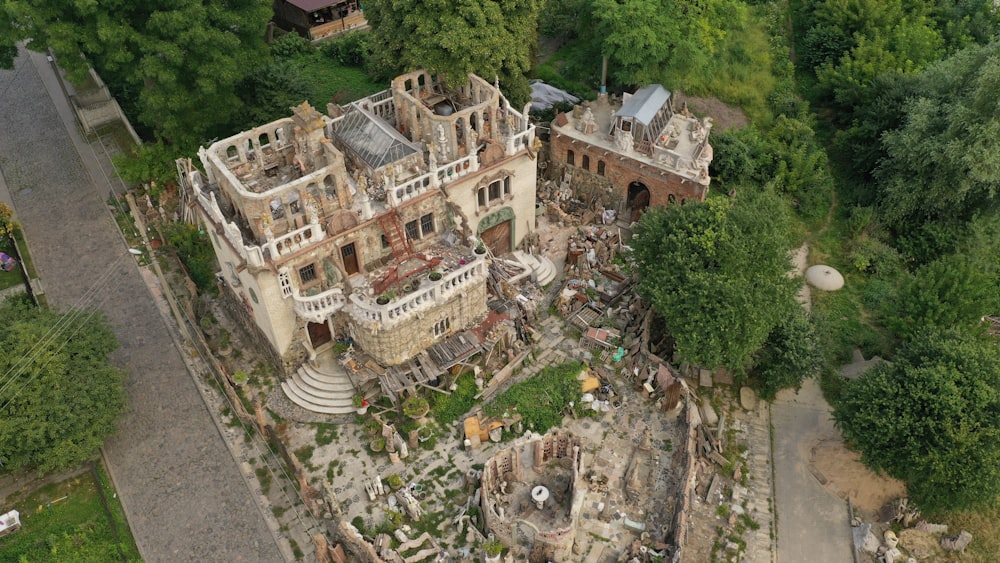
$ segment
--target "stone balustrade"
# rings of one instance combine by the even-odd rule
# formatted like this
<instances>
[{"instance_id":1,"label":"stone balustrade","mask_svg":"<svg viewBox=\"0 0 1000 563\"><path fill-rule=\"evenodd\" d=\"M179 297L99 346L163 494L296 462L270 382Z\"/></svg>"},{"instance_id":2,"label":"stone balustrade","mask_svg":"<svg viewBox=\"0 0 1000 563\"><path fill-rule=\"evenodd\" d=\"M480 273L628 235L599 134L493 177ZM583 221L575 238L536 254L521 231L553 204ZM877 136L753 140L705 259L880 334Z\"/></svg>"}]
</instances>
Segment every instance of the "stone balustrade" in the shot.
<instances>
[{"instance_id":1,"label":"stone balustrade","mask_svg":"<svg viewBox=\"0 0 1000 563\"><path fill-rule=\"evenodd\" d=\"M473 154L466 157L438 166L437 171L438 180L441 185L445 185L464 176L478 171L480 166L478 154Z\"/></svg>"},{"instance_id":2,"label":"stone balustrade","mask_svg":"<svg viewBox=\"0 0 1000 563\"><path fill-rule=\"evenodd\" d=\"M270 252L272 259L288 254L293 253L301 249L314 244L324 239L325 235L323 230L318 223L310 223L310 224L273 239L268 240L264 245Z\"/></svg>"},{"instance_id":3,"label":"stone balustrade","mask_svg":"<svg viewBox=\"0 0 1000 563\"><path fill-rule=\"evenodd\" d=\"M416 314L433 309L436 305L451 298L454 294L461 293L465 286L485 280L488 270L486 260L481 256L477 256L474 260L449 273L444 274L441 280L435 281L424 279L418 289L384 304L378 304L373 298L352 293L350 296L351 306L348 310L357 322L384 328L389 328Z\"/></svg>"},{"instance_id":4,"label":"stone balustrade","mask_svg":"<svg viewBox=\"0 0 1000 563\"><path fill-rule=\"evenodd\" d=\"M530 146L534 139L535 130L533 126L522 132L505 137L506 152L508 156L512 156L519 151Z\"/></svg>"},{"instance_id":5,"label":"stone balustrade","mask_svg":"<svg viewBox=\"0 0 1000 563\"><path fill-rule=\"evenodd\" d=\"M430 191L435 188L434 175L431 173L427 173L399 185L387 192L390 204L393 207L398 206L407 201Z\"/></svg>"},{"instance_id":6,"label":"stone balustrade","mask_svg":"<svg viewBox=\"0 0 1000 563\"><path fill-rule=\"evenodd\" d=\"M299 317L314 323L321 323L340 310L348 303L342 288L336 287L315 295L305 296L297 294L293 295L294 301L294 310Z\"/></svg>"}]
</instances>

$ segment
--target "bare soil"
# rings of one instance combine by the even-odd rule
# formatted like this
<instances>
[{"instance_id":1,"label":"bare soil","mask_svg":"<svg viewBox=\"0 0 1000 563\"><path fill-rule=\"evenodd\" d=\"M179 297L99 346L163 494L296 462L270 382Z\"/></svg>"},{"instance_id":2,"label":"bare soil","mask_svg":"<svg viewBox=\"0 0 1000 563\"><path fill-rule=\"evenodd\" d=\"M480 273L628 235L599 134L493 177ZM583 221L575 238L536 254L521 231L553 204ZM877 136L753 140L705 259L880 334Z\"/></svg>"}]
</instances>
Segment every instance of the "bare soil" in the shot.
<instances>
[{"instance_id":1,"label":"bare soil","mask_svg":"<svg viewBox=\"0 0 1000 563\"><path fill-rule=\"evenodd\" d=\"M904 484L900 481L884 476L877 475L862 464L859 453L849 450L839 438L819 440L811 449L810 468L826 489L844 499L851 498L856 510L861 510L869 514L875 513L890 501L906 495Z\"/></svg>"},{"instance_id":2,"label":"bare soil","mask_svg":"<svg viewBox=\"0 0 1000 563\"><path fill-rule=\"evenodd\" d=\"M712 118L714 132L721 132L731 128L738 128L748 125L748 119L741 109L730 106L714 97L706 98L688 95L680 91L674 91L674 110L679 111L685 102L692 113L701 116L708 116Z\"/></svg>"}]
</instances>

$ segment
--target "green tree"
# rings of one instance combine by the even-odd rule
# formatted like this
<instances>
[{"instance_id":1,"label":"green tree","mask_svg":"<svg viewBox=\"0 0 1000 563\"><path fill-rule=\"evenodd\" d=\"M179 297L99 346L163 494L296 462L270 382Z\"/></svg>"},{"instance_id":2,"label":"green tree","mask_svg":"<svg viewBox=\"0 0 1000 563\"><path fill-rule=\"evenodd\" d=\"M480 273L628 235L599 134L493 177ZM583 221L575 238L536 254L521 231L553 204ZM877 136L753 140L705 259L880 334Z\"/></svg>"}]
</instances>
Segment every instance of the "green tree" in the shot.
<instances>
[{"instance_id":1,"label":"green tree","mask_svg":"<svg viewBox=\"0 0 1000 563\"><path fill-rule=\"evenodd\" d=\"M923 71L918 78L917 97L906 104L903 126L883 134L883 144L886 154L876 172L881 217L892 227L902 234L926 228L928 223L946 224L968 221L972 216L995 208L1000 184L1000 108L996 94L1000 88L1000 42L968 48Z\"/></svg>"},{"instance_id":2,"label":"green tree","mask_svg":"<svg viewBox=\"0 0 1000 563\"><path fill-rule=\"evenodd\" d=\"M779 323L785 320L797 305L793 296L801 282L786 275L792 268L789 258L789 218L784 202L771 192L740 194L736 200L718 198L699 203L646 210L631 244L640 275L639 291L664 318L668 329L675 339L677 354L684 361L708 367L722 366L741 371L749 367L752 357Z\"/></svg>"},{"instance_id":3,"label":"green tree","mask_svg":"<svg viewBox=\"0 0 1000 563\"><path fill-rule=\"evenodd\" d=\"M812 324L802 308L796 308L785 320L776 325L769 335L764 345L758 353L749 381L763 399L770 400L783 388L800 387L804 378L814 375L822 363L818 348L818 339Z\"/></svg>"},{"instance_id":4,"label":"green tree","mask_svg":"<svg viewBox=\"0 0 1000 563\"><path fill-rule=\"evenodd\" d=\"M26 299L9 299L0 306L4 322L0 327L0 368L4 374L0 391L0 415L4 419L0 429L0 454L3 458L5 471L34 468L43 473L65 469L92 458L101 446L105 438L116 430L116 425L125 408L124 377L121 371L109 364L109 356L119 346L104 316L94 311L75 311L62 315L36 308Z\"/></svg>"},{"instance_id":5,"label":"green tree","mask_svg":"<svg viewBox=\"0 0 1000 563\"><path fill-rule=\"evenodd\" d=\"M892 362L875 367L859 379L847 383L843 395L834 402L834 418L849 443L860 451L865 465L906 481L909 493L921 507L929 510L958 509L989 501L1000 495L1000 348L992 338L981 333L938 329L920 334L902 348Z\"/></svg>"},{"instance_id":6,"label":"green tree","mask_svg":"<svg viewBox=\"0 0 1000 563\"><path fill-rule=\"evenodd\" d=\"M99 68L108 82L120 82L123 89L138 92L137 108L139 121L167 140L194 147L212 136L227 133L229 125L243 108L236 86L246 75L255 72L268 53L263 39L265 27L272 14L270 1L262 0L180 0L169 2L124 2L117 0L94 0L83 2L72 0L11 0L0 4L0 31L11 30L12 34L0 34L0 58L15 41L30 38L29 46L34 49L52 48L73 77L82 78L88 62Z\"/></svg>"},{"instance_id":7,"label":"green tree","mask_svg":"<svg viewBox=\"0 0 1000 563\"><path fill-rule=\"evenodd\" d=\"M938 259L920 268L903 283L898 300L886 305L892 310L885 316L891 320L892 329L903 337L907 337L924 327L958 327L969 328L981 325L982 317L1000 311L999 282L995 266L987 262L976 261L964 254L951 254Z\"/></svg>"},{"instance_id":8,"label":"green tree","mask_svg":"<svg viewBox=\"0 0 1000 563\"><path fill-rule=\"evenodd\" d=\"M530 99L530 89L526 76L531 67L537 41L539 0L373 0L365 3L366 16L371 27L372 66L378 73L389 76L400 72L424 68L433 73L441 75L449 85L463 84L468 73L474 73L490 81L498 77L504 93L514 106L519 107Z\"/></svg>"}]
</instances>

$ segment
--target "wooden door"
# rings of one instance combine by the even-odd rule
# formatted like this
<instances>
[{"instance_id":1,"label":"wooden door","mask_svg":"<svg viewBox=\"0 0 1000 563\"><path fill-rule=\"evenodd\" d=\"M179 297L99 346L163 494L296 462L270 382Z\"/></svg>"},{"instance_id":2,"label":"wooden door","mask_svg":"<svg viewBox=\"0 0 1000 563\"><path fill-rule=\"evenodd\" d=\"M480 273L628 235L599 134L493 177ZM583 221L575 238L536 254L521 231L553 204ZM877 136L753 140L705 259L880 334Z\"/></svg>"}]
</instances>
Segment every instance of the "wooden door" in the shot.
<instances>
[{"instance_id":1,"label":"wooden door","mask_svg":"<svg viewBox=\"0 0 1000 563\"><path fill-rule=\"evenodd\" d=\"M481 235L482 240L495 256L499 256L511 252L511 231L512 221L508 220L500 223L484 231Z\"/></svg>"},{"instance_id":2,"label":"wooden door","mask_svg":"<svg viewBox=\"0 0 1000 563\"><path fill-rule=\"evenodd\" d=\"M355 243L351 243L341 248L341 252L344 268L347 276L360 272L358 258L356 252Z\"/></svg>"},{"instance_id":3,"label":"wooden door","mask_svg":"<svg viewBox=\"0 0 1000 563\"><path fill-rule=\"evenodd\" d=\"M307 329L312 347L315 349L331 341L332 337L331 331L328 322L318 323L309 322L307 325Z\"/></svg>"}]
</instances>

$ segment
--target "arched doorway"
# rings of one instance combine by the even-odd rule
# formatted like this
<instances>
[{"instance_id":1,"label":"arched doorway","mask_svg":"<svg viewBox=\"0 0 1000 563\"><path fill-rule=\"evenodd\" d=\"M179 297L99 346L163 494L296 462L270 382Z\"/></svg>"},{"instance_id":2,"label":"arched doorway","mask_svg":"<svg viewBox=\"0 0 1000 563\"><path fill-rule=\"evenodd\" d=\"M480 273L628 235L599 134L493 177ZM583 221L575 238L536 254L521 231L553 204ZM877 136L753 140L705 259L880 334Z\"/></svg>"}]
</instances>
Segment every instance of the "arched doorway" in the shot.
<instances>
[{"instance_id":1,"label":"arched doorway","mask_svg":"<svg viewBox=\"0 0 1000 563\"><path fill-rule=\"evenodd\" d=\"M650 198L650 193L647 187L642 182L636 181L628 185L627 207L629 215L630 221L634 222L639 220L643 211L649 206Z\"/></svg>"},{"instance_id":2,"label":"arched doorway","mask_svg":"<svg viewBox=\"0 0 1000 563\"><path fill-rule=\"evenodd\" d=\"M496 257L511 252L514 247L514 212L510 207L505 207L492 214L485 217L479 222L478 229L479 237Z\"/></svg>"}]
</instances>

